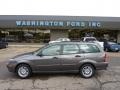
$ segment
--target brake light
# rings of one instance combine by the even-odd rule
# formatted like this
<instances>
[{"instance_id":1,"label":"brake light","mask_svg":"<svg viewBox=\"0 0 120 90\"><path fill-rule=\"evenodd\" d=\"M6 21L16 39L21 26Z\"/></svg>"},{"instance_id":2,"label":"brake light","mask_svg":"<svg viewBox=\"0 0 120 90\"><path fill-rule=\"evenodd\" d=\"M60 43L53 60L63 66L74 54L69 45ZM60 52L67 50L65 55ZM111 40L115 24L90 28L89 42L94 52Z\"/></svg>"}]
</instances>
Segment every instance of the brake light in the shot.
<instances>
[{"instance_id":1,"label":"brake light","mask_svg":"<svg viewBox=\"0 0 120 90\"><path fill-rule=\"evenodd\" d=\"M107 54L105 52L104 58L104 62L107 62L109 58Z\"/></svg>"}]
</instances>

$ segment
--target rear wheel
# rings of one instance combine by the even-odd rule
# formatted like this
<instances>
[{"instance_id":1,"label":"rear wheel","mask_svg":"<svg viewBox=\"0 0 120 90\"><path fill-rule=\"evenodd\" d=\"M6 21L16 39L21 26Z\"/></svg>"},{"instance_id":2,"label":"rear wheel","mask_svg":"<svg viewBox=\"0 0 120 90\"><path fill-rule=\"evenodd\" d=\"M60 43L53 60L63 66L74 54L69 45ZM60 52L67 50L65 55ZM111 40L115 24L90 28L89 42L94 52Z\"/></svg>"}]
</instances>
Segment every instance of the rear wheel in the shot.
<instances>
[{"instance_id":1,"label":"rear wheel","mask_svg":"<svg viewBox=\"0 0 120 90\"><path fill-rule=\"evenodd\" d=\"M32 72L30 67L28 66L30 65L25 64L21 64L17 66L16 71L16 72L19 77L24 79L25 78L31 77L30 76Z\"/></svg>"},{"instance_id":2,"label":"rear wheel","mask_svg":"<svg viewBox=\"0 0 120 90\"><path fill-rule=\"evenodd\" d=\"M85 64L81 66L80 71L80 75L84 78L88 78L92 77L95 73L95 67L94 69L93 65L89 64Z\"/></svg>"}]
</instances>

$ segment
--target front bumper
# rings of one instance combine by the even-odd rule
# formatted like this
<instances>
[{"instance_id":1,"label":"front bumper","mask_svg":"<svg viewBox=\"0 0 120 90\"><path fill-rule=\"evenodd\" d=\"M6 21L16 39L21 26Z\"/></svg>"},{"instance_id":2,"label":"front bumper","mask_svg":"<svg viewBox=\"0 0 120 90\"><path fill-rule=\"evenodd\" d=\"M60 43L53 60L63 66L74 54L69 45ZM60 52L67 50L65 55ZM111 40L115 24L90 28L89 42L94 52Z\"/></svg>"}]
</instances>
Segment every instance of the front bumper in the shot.
<instances>
[{"instance_id":1,"label":"front bumper","mask_svg":"<svg viewBox=\"0 0 120 90\"><path fill-rule=\"evenodd\" d=\"M7 63L7 65L6 65L8 69L9 72L15 72L16 63L9 63L11 62Z\"/></svg>"}]
</instances>

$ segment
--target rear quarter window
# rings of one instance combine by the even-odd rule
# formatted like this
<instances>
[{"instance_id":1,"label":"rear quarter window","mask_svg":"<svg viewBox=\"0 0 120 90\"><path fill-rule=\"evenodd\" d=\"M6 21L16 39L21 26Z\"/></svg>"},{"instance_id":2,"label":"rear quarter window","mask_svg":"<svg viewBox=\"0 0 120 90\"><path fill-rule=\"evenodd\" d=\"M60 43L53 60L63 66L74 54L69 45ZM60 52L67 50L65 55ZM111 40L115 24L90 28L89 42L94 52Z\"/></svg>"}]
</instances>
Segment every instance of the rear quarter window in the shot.
<instances>
[{"instance_id":1,"label":"rear quarter window","mask_svg":"<svg viewBox=\"0 0 120 90\"><path fill-rule=\"evenodd\" d=\"M100 52L100 50L96 45L88 44L81 44L80 46L79 44L80 52L87 53L95 53Z\"/></svg>"}]
</instances>

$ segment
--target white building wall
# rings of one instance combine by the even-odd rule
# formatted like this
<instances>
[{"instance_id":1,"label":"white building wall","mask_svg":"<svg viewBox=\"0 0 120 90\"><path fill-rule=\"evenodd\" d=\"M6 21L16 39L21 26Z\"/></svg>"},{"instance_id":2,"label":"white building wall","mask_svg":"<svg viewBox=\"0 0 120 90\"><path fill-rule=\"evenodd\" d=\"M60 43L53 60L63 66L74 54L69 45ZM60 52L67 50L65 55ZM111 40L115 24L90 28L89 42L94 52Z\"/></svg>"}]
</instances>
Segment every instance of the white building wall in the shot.
<instances>
[{"instance_id":1,"label":"white building wall","mask_svg":"<svg viewBox=\"0 0 120 90\"><path fill-rule=\"evenodd\" d=\"M120 32L119 30L117 37L117 43L120 43Z\"/></svg>"},{"instance_id":2,"label":"white building wall","mask_svg":"<svg viewBox=\"0 0 120 90\"><path fill-rule=\"evenodd\" d=\"M59 38L68 38L68 30L51 30L50 33L50 40L55 40Z\"/></svg>"}]
</instances>

